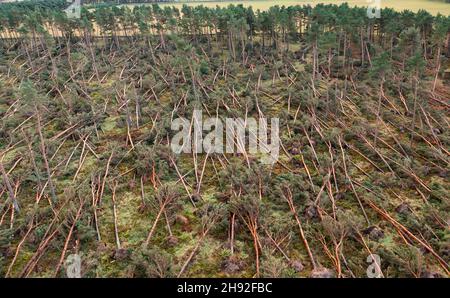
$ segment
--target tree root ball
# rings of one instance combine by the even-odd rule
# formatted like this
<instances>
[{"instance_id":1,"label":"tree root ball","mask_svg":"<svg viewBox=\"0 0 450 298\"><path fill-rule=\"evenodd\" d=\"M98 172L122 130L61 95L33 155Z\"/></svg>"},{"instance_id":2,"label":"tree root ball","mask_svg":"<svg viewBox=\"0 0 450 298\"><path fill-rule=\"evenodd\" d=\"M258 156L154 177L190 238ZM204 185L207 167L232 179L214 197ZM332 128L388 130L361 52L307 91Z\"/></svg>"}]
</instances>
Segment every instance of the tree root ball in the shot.
<instances>
[{"instance_id":1,"label":"tree root ball","mask_svg":"<svg viewBox=\"0 0 450 298\"><path fill-rule=\"evenodd\" d=\"M167 244L171 247L173 247L177 245L178 243L178 238L174 236L169 236L166 240Z\"/></svg>"},{"instance_id":2,"label":"tree root ball","mask_svg":"<svg viewBox=\"0 0 450 298\"><path fill-rule=\"evenodd\" d=\"M242 270L243 264L243 262L237 258L236 258L232 256L230 257L222 263L222 270L227 274L233 274L238 272Z\"/></svg>"},{"instance_id":3,"label":"tree root ball","mask_svg":"<svg viewBox=\"0 0 450 298\"><path fill-rule=\"evenodd\" d=\"M291 260L290 266L294 269L297 273L303 271L304 269L304 265L298 260Z\"/></svg>"},{"instance_id":4,"label":"tree root ball","mask_svg":"<svg viewBox=\"0 0 450 298\"><path fill-rule=\"evenodd\" d=\"M311 278L335 278L335 272L330 269L322 267L321 268L317 268L312 271L310 275Z\"/></svg>"},{"instance_id":5,"label":"tree root ball","mask_svg":"<svg viewBox=\"0 0 450 298\"><path fill-rule=\"evenodd\" d=\"M114 253L114 259L119 261L124 260L128 258L130 254L128 250L123 248L119 248L121 249L116 249Z\"/></svg>"}]
</instances>

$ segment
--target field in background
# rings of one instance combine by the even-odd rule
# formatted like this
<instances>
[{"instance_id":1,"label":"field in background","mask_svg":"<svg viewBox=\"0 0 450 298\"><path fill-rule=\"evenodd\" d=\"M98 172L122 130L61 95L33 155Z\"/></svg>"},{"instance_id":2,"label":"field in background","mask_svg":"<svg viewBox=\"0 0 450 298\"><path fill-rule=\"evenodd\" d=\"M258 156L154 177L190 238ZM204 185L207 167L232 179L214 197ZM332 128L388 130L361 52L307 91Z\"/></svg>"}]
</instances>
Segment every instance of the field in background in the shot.
<instances>
[{"instance_id":1,"label":"field in background","mask_svg":"<svg viewBox=\"0 0 450 298\"><path fill-rule=\"evenodd\" d=\"M313 5L320 3L331 4L339 4L347 2L351 6L367 6L368 2L365 0L349 0L345 1L335 0L315 0L317 1L305 0L296 1L288 0L256 0L254 1L208 1L190 2L168 3L160 3L161 6L169 5L182 8L180 7L185 4L193 6L202 5L207 7L226 6L230 4L243 4L246 6L251 6L255 9L265 10L274 5L283 5L287 6L308 4ZM445 15L450 15L450 4L439 1L427 0L381 0L381 5L383 8L388 7L393 8L396 10L400 11L408 9L416 12L422 8L435 15L438 13ZM137 5L142 5L140 4L129 4L130 6Z\"/></svg>"}]
</instances>

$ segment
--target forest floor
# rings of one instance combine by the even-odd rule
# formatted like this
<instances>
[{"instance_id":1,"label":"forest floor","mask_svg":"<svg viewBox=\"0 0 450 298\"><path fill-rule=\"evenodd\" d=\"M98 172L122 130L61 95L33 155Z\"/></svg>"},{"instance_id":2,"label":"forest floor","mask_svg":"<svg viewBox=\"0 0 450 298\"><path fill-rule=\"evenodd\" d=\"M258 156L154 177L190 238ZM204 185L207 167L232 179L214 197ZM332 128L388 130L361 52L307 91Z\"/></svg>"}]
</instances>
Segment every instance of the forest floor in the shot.
<instances>
[{"instance_id":1,"label":"forest floor","mask_svg":"<svg viewBox=\"0 0 450 298\"><path fill-rule=\"evenodd\" d=\"M233 191L236 182L257 189L252 179L258 177L269 181L257 203L261 219L258 227L261 277L308 277L321 268L332 269L333 275L364 276L369 265L367 258L372 253L380 255L383 276L421 276L425 274L448 276L448 263L450 255L448 155L449 130L448 100L450 96L450 84L439 79L436 91L437 101L427 92L421 92L422 99L444 118L438 121L441 144L434 139L427 126L428 118L421 116L410 145L411 106L387 92L382 104L382 120L377 119L378 95L376 85L366 81L343 82L342 76L321 80L315 87L315 94L311 97L311 82L305 78L313 58L308 54L304 60L292 57L307 45L299 44L277 61L252 61L254 68L224 59L230 52L214 49L208 55L200 50L193 54L198 61L206 61L207 67L198 77L197 87L207 112L214 114L216 102L222 101L232 110L250 106L250 115L256 116L254 91L257 87L258 104L267 118L280 117L282 123L280 156L276 164L259 172L257 166L248 169L243 155L181 155L176 158L179 176L164 151L157 152L153 143L155 132L167 130L173 107L186 94L193 98L191 83L182 79L189 71L187 60L176 60L187 53L159 53L157 67L167 80L178 80L176 91L153 70L149 54L122 43L121 50L105 58L105 75L100 82L92 76L79 85L67 84L60 94L48 85L38 85L51 69L51 62L44 56L36 60L46 71L35 69L33 76L39 93L53 100L45 107L50 114L44 115L43 128L59 203L55 206L46 190L36 193L27 144L19 141L23 131L32 130L36 124L25 116L15 117L22 109L15 102L22 75L34 71L24 68L27 59L8 52L2 58L0 73L0 112L3 128L19 142L10 148L2 140L2 162L10 175L22 211L17 215L12 207L2 209L0 225L3 240L11 239L7 249L4 245L0 261L0 273L12 276L54 276L66 240L72 223L76 222L74 235L68 236L66 256L75 252L82 256L84 276L113 277L140 276L175 276L180 273L189 277L251 277L255 275L255 252L252 235L244 218L236 217L234 228L235 237L230 245L230 220L228 215L222 216L205 236L204 209L222 204L237 196ZM317 264L316 269L311 262L294 218L283 196L283 181L290 182L308 242ZM160 205L155 199L163 186L180 191L176 201L156 220ZM76 52L72 66L75 73L83 73L88 68L87 57ZM95 206L92 199L102 181L105 185L101 205ZM186 192L194 193L201 174L202 180L199 198L194 206ZM141 98L142 114L138 125L133 104L135 97ZM55 58L58 69L69 71L66 55ZM81 200L88 207L78 220L73 221ZM37 226L29 225L28 220L32 213L42 220ZM432 74L422 84L424 90L432 89L433 79ZM142 245L154 224L156 228L148 246ZM332 185L327 178L337 174L339 183ZM330 107L323 104L331 97L335 99ZM7 199L7 191L2 189L1 200ZM167 139L160 144L169 151ZM49 237L45 246L38 240ZM104 170L111 157L109 173ZM185 116L189 116L189 108L183 107ZM133 127L126 127L129 116ZM98 232L93 225L95 215ZM355 52L354 62L360 59ZM168 64L173 65L171 75ZM339 255L336 261L335 248Z\"/></svg>"}]
</instances>

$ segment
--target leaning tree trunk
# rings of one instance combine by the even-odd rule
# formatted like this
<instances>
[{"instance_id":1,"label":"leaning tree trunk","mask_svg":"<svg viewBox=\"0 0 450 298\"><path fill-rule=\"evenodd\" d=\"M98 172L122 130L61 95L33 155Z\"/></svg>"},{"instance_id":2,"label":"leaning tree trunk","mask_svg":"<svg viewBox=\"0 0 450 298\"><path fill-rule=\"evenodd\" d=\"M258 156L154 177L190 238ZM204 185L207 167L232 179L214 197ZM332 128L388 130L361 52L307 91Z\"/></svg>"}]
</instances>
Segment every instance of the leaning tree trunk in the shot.
<instances>
[{"instance_id":1,"label":"leaning tree trunk","mask_svg":"<svg viewBox=\"0 0 450 298\"><path fill-rule=\"evenodd\" d=\"M40 117L40 113L37 107L38 106L35 106L35 110L37 119L37 128L40 140L41 151L45 166L46 169L48 182L50 189L53 202L55 203L57 202L57 198L55 188L51 178L51 172L48 161L47 156L44 138L42 132L41 122Z\"/></svg>"}]
</instances>

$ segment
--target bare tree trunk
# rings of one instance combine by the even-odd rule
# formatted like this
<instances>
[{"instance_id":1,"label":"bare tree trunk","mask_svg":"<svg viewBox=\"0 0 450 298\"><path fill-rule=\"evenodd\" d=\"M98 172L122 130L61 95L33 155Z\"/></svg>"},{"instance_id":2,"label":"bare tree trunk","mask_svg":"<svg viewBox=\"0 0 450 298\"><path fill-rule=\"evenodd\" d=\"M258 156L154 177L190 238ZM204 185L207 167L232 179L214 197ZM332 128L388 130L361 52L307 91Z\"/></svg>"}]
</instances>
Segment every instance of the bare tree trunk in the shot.
<instances>
[{"instance_id":1,"label":"bare tree trunk","mask_svg":"<svg viewBox=\"0 0 450 298\"><path fill-rule=\"evenodd\" d=\"M115 196L116 193L117 183L116 181L113 182L112 191L112 197L113 209L114 227L114 231L117 249L121 249L121 245L118 232L117 213L116 203Z\"/></svg>"},{"instance_id":2,"label":"bare tree trunk","mask_svg":"<svg viewBox=\"0 0 450 298\"><path fill-rule=\"evenodd\" d=\"M6 172L5 170L2 162L0 162L0 171L3 177L3 179L4 183L8 190L9 196L12 201L14 207L17 212L21 211L20 210L20 209L13 190Z\"/></svg>"},{"instance_id":3,"label":"bare tree trunk","mask_svg":"<svg viewBox=\"0 0 450 298\"><path fill-rule=\"evenodd\" d=\"M413 115L411 127L410 144L411 147L413 143L413 139L415 128L416 114L417 105L417 101L418 83L418 79L416 75L413 79L415 81L414 86L414 100L413 111Z\"/></svg>"},{"instance_id":4,"label":"bare tree trunk","mask_svg":"<svg viewBox=\"0 0 450 298\"><path fill-rule=\"evenodd\" d=\"M440 57L441 53L441 48L442 47L438 46L438 50L436 60L437 65L436 68L436 72L434 81L433 86L433 92L435 92L436 87L440 69L441 67Z\"/></svg>"},{"instance_id":5,"label":"bare tree trunk","mask_svg":"<svg viewBox=\"0 0 450 298\"><path fill-rule=\"evenodd\" d=\"M379 124L380 120L381 105L382 101L383 85L384 78L382 78L382 80L380 83L379 96L378 100L377 117L377 124ZM376 143L378 138L378 130L379 132L378 128L375 132L374 142L374 146L376 147Z\"/></svg>"},{"instance_id":6,"label":"bare tree trunk","mask_svg":"<svg viewBox=\"0 0 450 298\"><path fill-rule=\"evenodd\" d=\"M58 201L57 198L54 184L53 183L51 177L51 171L48 162L46 150L45 145L44 137L43 137L41 124L40 113L37 107L38 106L35 106L35 110L37 119L37 128L40 140L41 153L42 153L43 158L48 178L48 182L50 189L53 202L55 203Z\"/></svg>"}]
</instances>

